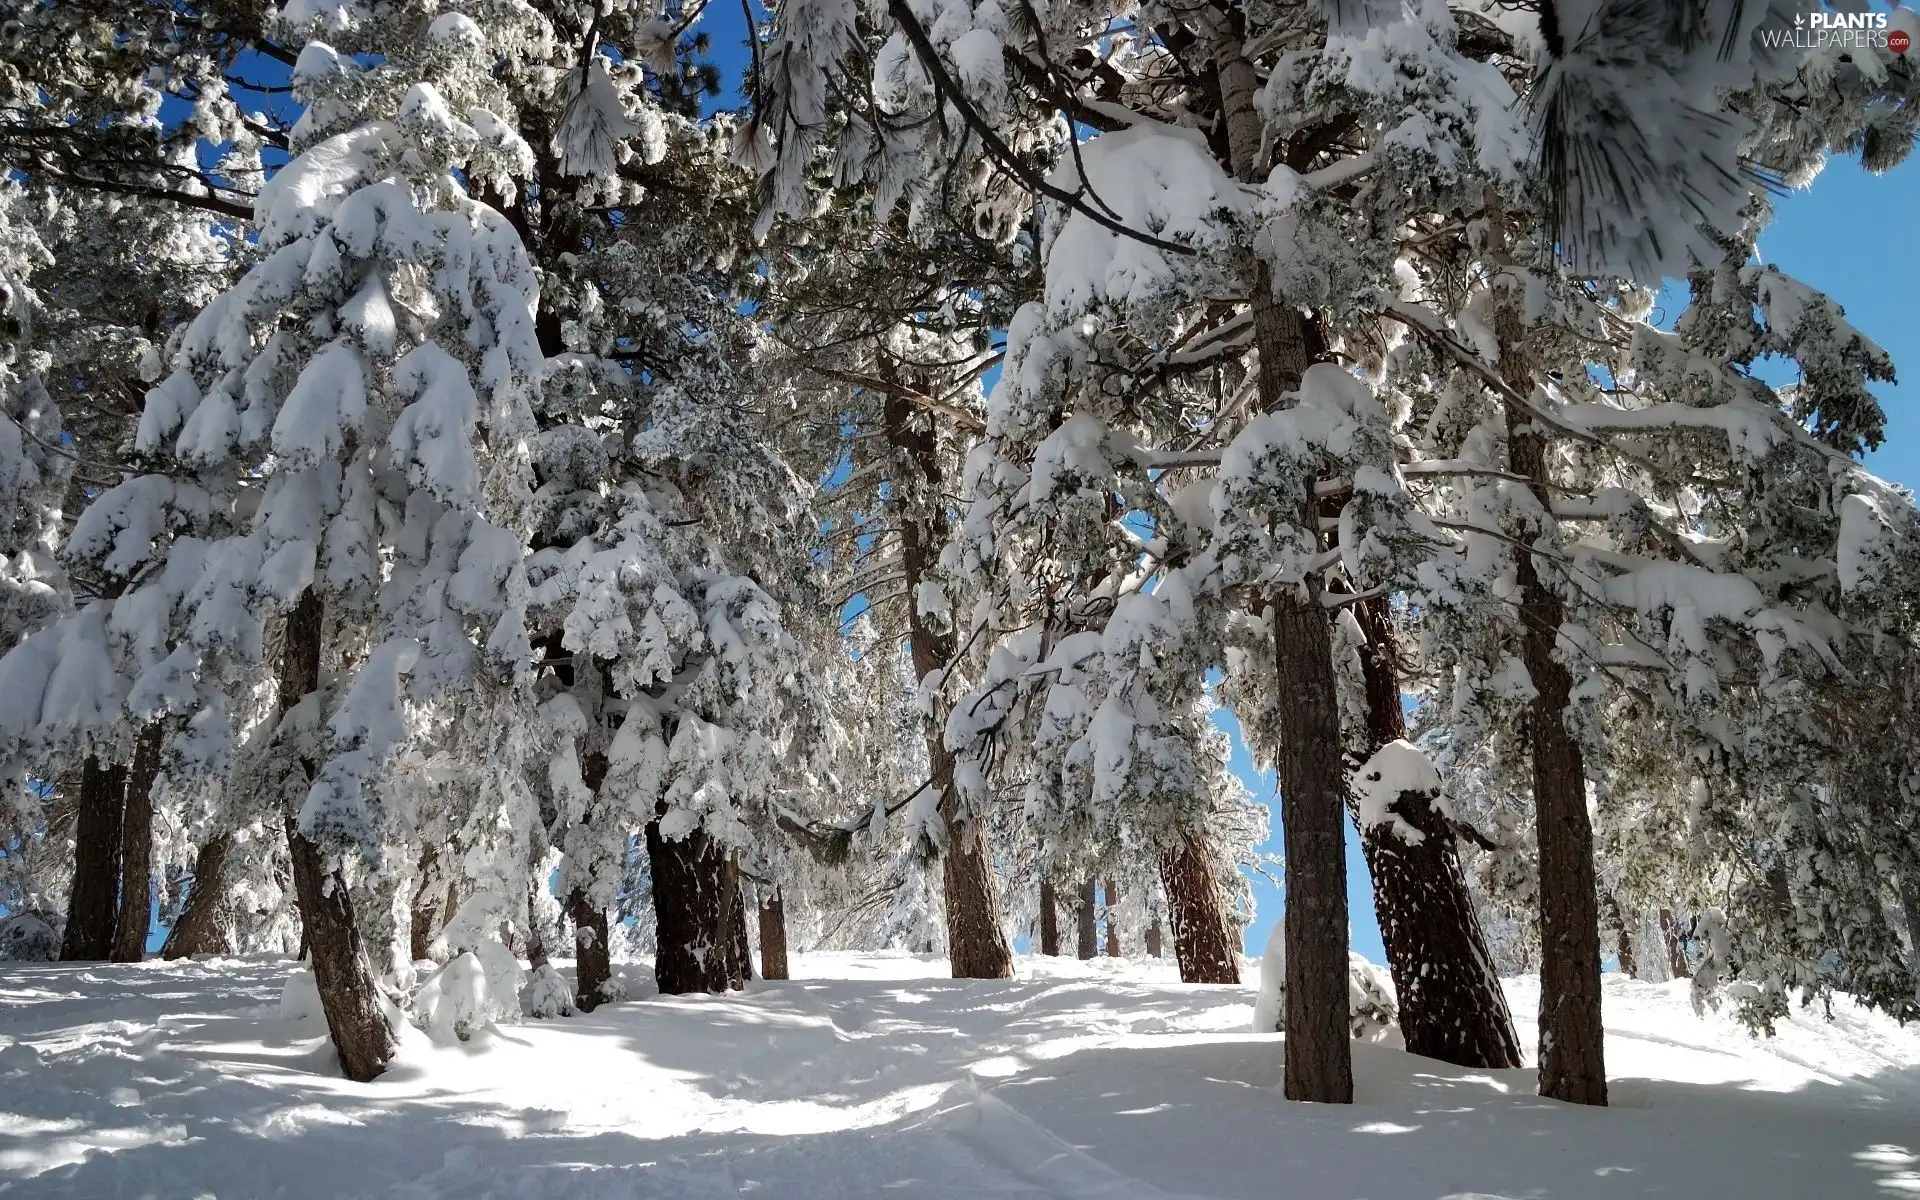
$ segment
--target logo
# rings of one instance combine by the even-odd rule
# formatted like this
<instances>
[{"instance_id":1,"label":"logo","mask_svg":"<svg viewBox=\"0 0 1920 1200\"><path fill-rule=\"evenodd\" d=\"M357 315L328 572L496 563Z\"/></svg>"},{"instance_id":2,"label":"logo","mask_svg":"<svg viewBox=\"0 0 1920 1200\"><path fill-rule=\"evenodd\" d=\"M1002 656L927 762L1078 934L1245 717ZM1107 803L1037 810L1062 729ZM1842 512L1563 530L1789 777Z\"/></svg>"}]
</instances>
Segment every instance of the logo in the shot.
<instances>
[{"instance_id":1,"label":"logo","mask_svg":"<svg viewBox=\"0 0 1920 1200\"><path fill-rule=\"evenodd\" d=\"M1836 12L1819 9L1794 14L1792 28L1763 27L1757 32L1762 46L1771 49L1792 48L1812 50L1832 48L1845 52L1858 52L1882 48L1895 54L1906 54L1912 43L1911 35L1905 30L1889 30L1888 14L1883 12Z\"/></svg>"}]
</instances>

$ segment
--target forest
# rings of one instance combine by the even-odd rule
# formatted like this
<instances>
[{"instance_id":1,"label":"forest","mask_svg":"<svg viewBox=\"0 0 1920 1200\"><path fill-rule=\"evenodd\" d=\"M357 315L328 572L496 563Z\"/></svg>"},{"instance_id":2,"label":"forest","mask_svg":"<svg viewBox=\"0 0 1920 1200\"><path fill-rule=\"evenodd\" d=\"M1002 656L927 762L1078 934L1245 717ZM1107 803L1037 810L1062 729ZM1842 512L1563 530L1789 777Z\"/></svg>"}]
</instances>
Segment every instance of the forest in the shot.
<instances>
[{"instance_id":1,"label":"forest","mask_svg":"<svg viewBox=\"0 0 1920 1200\"><path fill-rule=\"evenodd\" d=\"M1612 974L1680 983L1693 1008L1765 1036L1821 1010L1920 1019L1920 519L1912 493L1862 465L1885 440L1893 360L1828 297L1755 254L1780 198L1840 158L1888 173L1920 132L1911 9L1784 39L1810 9L1791 0L744 0L183 0L0 0L0 960L24 982L44 963L274 964L325 1025L325 1072L366 1085L416 1054L675 996L756 992L818 954L916 954L956 980L1003 981L1144 952L1189 985L1255 984L1241 941L1262 872L1284 889L1253 1027L1284 1036L1276 1083L1286 1100L1351 1104L1369 1041L1390 1026L1410 1054L1467 1069L1520 1070L1542 1098L1606 1106ZM1347 837L1358 835L1386 964L1350 954ZM1273 814L1228 764L1237 743L1279 780ZM1537 976L1538 1037L1504 984Z\"/></svg>"}]
</instances>

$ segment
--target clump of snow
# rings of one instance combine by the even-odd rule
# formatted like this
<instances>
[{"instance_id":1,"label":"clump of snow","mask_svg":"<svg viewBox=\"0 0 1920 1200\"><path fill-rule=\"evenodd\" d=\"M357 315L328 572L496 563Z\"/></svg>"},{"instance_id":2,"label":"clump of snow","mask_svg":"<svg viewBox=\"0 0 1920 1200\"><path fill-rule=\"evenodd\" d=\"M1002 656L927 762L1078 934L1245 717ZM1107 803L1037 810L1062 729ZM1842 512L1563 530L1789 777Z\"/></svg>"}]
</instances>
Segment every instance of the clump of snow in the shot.
<instances>
[{"instance_id":1,"label":"clump of snow","mask_svg":"<svg viewBox=\"0 0 1920 1200\"><path fill-rule=\"evenodd\" d=\"M1388 972L1360 954L1349 951L1349 993L1350 1031L1355 1040L1398 1044L1398 1012L1396 995ZM1254 1033L1285 1032L1285 920L1274 925L1260 962L1260 981L1254 1005L1251 1028Z\"/></svg>"},{"instance_id":2,"label":"clump of snow","mask_svg":"<svg viewBox=\"0 0 1920 1200\"><path fill-rule=\"evenodd\" d=\"M1403 739L1385 744L1351 776L1351 784L1361 826L1365 829L1388 824L1404 842L1417 845L1426 838L1424 834L1405 820L1393 807L1407 792L1436 796L1442 786L1438 771L1425 753Z\"/></svg>"},{"instance_id":3,"label":"clump of snow","mask_svg":"<svg viewBox=\"0 0 1920 1200\"><path fill-rule=\"evenodd\" d=\"M437 1042L466 1041L482 1026L517 1019L521 1014L521 969L518 961L497 934L508 905L498 893L480 890L463 902L434 945L448 961L424 981L414 997L415 1024Z\"/></svg>"},{"instance_id":4,"label":"clump of snow","mask_svg":"<svg viewBox=\"0 0 1920 1200\"><path fill-rule=\"evenodd\" d=\"M279 1020L290 1022L300 1022L322 1019L324 1015L315 975L311 967L297 967L288 976L279 1001Z\"/></svg>"},{"instance_id":5,"label":"clump of snow","mask_svg":"<svg viewBox=\"0 0 1920 1200\"><path fill-rule=\"evenodd\" d=\"M529 1018L544 1019L572 1015L574 1011L571 989L551 964L543 964L533 971L521 997L524 1012Z\"/></svg>"}]
</instances>

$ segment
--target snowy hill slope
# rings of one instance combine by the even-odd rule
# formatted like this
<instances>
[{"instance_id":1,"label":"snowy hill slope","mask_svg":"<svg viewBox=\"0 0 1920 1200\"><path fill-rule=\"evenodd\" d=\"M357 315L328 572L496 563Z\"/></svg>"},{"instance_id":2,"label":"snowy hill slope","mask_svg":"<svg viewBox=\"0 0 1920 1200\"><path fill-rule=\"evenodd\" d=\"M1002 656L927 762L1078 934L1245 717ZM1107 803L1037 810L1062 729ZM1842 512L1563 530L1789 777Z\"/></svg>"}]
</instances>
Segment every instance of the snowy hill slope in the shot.
<instances>
[{"instance_id":1,"label":"snowy hill slope","mask_svg":"<svg viewBox=\"0 0 1920 1200\"><path fill-rule=\"evenodd\" d=\"M1336 1108L1289 1104L1278 1095L1280 1037L1245 1034L1254 990L1180 986L1166 963L1020 959L1016 982L957 982L939 977L944 963L886 954L798 956L793 983L759 985L745 996L658 998L607 1007L588 1017L514 1025L456 1050L412 1041L387 1079L365 1088L334 1077L319 1018L281 1019L285 961L0 967L0 1196L289 1198L654 1197L878 1198L1016 1196L1116 1200L1259 1197L1263 1200L1465 1200L1639 1196L1920 1197L1920 1031L1841 1005L1833 1023L1802 1013L1772 1042L1754 1042L1723 1016L1695 1017L1682 984L1654 986L1609 976L1605 1001L1615 1108L1585 1111L1536 1099L1528 1072L1466 1072L1373 1044L1355 1047L1358 1104ZM1534 982L1509 983L1516 1013L1534 1010Z\"/></svg>"}]
</instances>

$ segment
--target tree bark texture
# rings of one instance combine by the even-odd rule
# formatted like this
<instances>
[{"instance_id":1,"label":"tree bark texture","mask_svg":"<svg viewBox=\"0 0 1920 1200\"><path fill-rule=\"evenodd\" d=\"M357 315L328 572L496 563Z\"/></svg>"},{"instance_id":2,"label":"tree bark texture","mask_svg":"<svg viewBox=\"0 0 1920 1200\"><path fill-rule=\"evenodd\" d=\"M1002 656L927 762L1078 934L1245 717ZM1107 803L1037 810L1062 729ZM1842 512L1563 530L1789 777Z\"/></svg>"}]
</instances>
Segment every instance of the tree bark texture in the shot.
<instances>
[{"instance_id":1,"label":"tree bark texture","mask_svg":"<svg viewBox=\"0 0 1920 1200\"><path fill-rule=\"evenodd\" d=\"M1691 977L1692 973L1682 936L1672 909L1663 907L1658 911L1658 924L1667 957L1671 979L1686 979Z\"/></svg>"},{"instance_id":2,"label":"tree bark texture","mask_svg":"<svg viewBox=\"0 0 1920 1200\"><path fill-rule=\"evenodd\" d=\"M410 908L409 939L409 952L416 962L430 957L431 945L439 923L439 905L434 882L438 858L438 847L428 844L422 851L415 880L415 889Z\"/></svg>"},{"instance_id":3,"label":"tree bark texture","mask_svg":"<svg viewBox=\"0 0 1920 1200\"><path fill-rule=\"evenodd\" d=\"M567 913L574 926L576 981L575 1007L578 1012L591 1012L605 999L604 988L611 978L610 928L606 911L592 902L586 890L575 888L570 891L567 902ZM581 756L581 782L596 798L610 766L606 755L596 752ZM656 875L654 883L657 903L658 879ZM589 664L587 669L600 670L600 666ZM454 901L450 891L449 906Z\"/></svg>"},{"instance_id":4,"label":"tree bark texture","mask_svg":"<svg viewBox=\"0 0 1920 1200\"><path fill-rule=\"evenodd\" d=\"M948 948L953 978L1009 978L1013 975L1011 947L1002 924L984 823L965 819L961 798L953 780L953 758L941 733L944 722L937 718L929 727L929 760L946 834L942 870ZM890 395L884 400L883 421L889 444L904 453L916 478L902 481L899 504L900 561L907 596L916 596L948 535L945 509L939 498L943 484L934 430L929 419L901 397ZM910 653L917 681L947 666L953 652L951 635L928 624L915 601L906 605Z\"/></svg>"},{"instance_id":5,"label":"tree bark texture","mask_svg":"<svg viewBox=\"0 0 1920 1200\"><path fill-rule=\"evenodd\" d=\"M1109 957L1122 957L1117 915L1118 895L1115 881L1110 878L1105 883L1104 893L1105 955Z\"/></svg>"},{"instance_id":6,"label":"tree bark texture","mask_svg":"<svg viewBox=\"0 0 1920 1200\"><path fill-rule=\"evenodd\" d=\"M1286 1027L1285 1096L1297 1100L1350 1104L1352 1096L1351 1051L1348 1021L1346 886L1343 831L1346 782L1340 751L1339 711L1326 610L1319 604L1319 578L1311 574L1268 598L1274 636L1280 702L1277 763L1286 862ZM1233 174L1247 184L1265 178L1261 123L1254 101L1259 84L1236 9L1202 6L1199 15L1211 52L1220 113ZM1256 256L1250 295L1261 407L1267 413L1285 408L1321 347L1300 310L1276 296L1270 265ZM1319 529L1310 486L1297 521L1302 530Z\"/></svg>"},{"instance_id":7,"label":"tree bark texture","mask_svg":"<svg viewBox=\"0 0 1920 1200\"><path fill-rule=\"evenodd\" d=\"M583 890L575 889L568 896L567 913L574 926L576 978L575 1008L580 1012L591 1012L604 1001L603 988L611 977L609 930L606 911L592 903Z\"/></svg>"},{"instance_id":8,"label":"tree bark texture","mask_svg":"<svg viewBox=\"0 0 1920 1200\"><path fill-rule=\"evenodd\" d=\"M1159 921L1155 919L1149 922L1144 933L1144 941L1146 952L1149 956L1156 959L1162 957L1162 937Z\"/></svg>"},{"instance_id":9,"label":"tree bark texture","mask_svg":"<svg viewBox=\"0 0 1920 1200\"><path fill-rule=\"evenodd\" d=\"M1039 937L1040 951L1043 955L1056 956L1060 955L1058 919L1058 900L1054 886L1050 880L1043 880L1040 885Z\"/></svg>"},{"instance_id":10,"label":"tree bark texture","mask_svg":"<svg viewBox=\"0 0 1920 1200\"><path fill-rule=\"evenodd\" d=\"M232 953L226 929L224 870L233 845L232 833L220 833L207 840L197 851L192 882L180 915L170 930L162 948L162 959L176 960L202 954L219 955Z\"/></svg>"},{"instance_id":11,"label":"tree bark texture","mask_svg":"<svg viewBox=\"0 0 1920 1200\"><path fill-rule=\"evenodd\" d=\"M1581 1104L1606 1105L1596 873L1582 753L1564 723L1572 688L1571 673L1555 654L1564 611L1559 595L1541 577L1532 553L1515 555L1522 630L1522 661L1537 693L1528 714L1539 859L1542 958L1539 1033L1539 1095ZM1529 412L1507 405L1509 468L1526 479L1543 513L1552 511L1547 446ZM1497 325L1502 346L1500 372L1507 385L1524 396L1532 393L1531 373L1519 352L1525 333L1511 312L1502 310Z\"/></svg>"},{"instance_id":12,"label":"tree bark texture","mask_svg":"<svg viewBox=\"0 0 1920 1200\"><path fill-rule=\"evenodd\" d=\"M1167 901L1167 917L1172 928L1175 956L1182 983L1238 984L1240 979L1236 931L1231 927L1221 890L1200 834L1184 834L1180 847L1163 853L1160 859L1161 882Z\"/></svg>"},{"instance_id":13,"label":"tree bark texture","mask_svg":"<svg viewBox=\"0 0 1920 1200\"><path fill-rule=\"evenodd\" d=\"M1096 905L1096 888L1094 879L1088 877L1083 883L1079 891L1077 910L1077 938L1076 951L1078 959L1091 960L1097 952Z\"/></svg>"},{"instance_id":14,"label":"tree bark texture","mask_svg":"<svg viewBox=\"0 0 1920 1200\"><path fill-rule=\"evenodd\" d=\"M747 978L743 900L725 851L699 827L678 840L662 837L657 820L648 824L646 831L657 931L656 980L660 993L723 992L743 987Z\"/></svg>"},{"instance_id":15,"label":"tree bark texture","mask_svg":"<svg viewBox=\"0 0 1920 1200\"><path fill-rule=\"evenodd\" d=\"M329 867L319 845L300 831L296 812L287 812L285 822L297 900L323 1011L344 1075L358 1082L368 1082L382 1074L399 1047L356 926L349 888L338 867ZM318 688L323 635L324 601L309 588L287 616L283 645L278 709L282 716ZM306 762L308 776L315 768Z\"/></svg>"},{"instance_id":16,"label":"tree bark texture","mask_svg":"<svg viewBox=\"0 0 1920 1200\"><path fill-rule=\"evenodd\" d=\"M768 980L785 980L790 978L787 937L783 900L776 890L772 895L761 899L758 913L762 978Z\"/></svg>"},{"instance_id":17,"label":"tree bark texture","mask_svg":"<svg viewBox=\"0 0 1920 1200\"><path fill-rule=\"evenodd\" d=\"M61 948L61 961L105 961L112 955L119 905L119 877L126 770L122 765L104 764L91 753L84 762L76 808L75 833L75 861L67 920Z\"/></svg>"},{"instance_id":18,"label":"tree bark texture","mask_svg":"<svg viewBox=\"0 0 1920 1200\"><path fill-rule=\"evenodd\" d=\"M1401 1028L1410 1053L1475 1068L1511 1068L1521 1065L1520 1050L1508 1006L1471 900L1452 830L1429 796L1407 792L1394 808L1421 836L1417 842L1406 841L1388 825L1361 828L1361 844L1373 883L1376 913L1398 999ZM1388 599L1381 597L1357 603L1352 609L1367 641L1361 652L1368 702L1368 740L1373 751L1406 735L1398 662L1398 636Z\"/></svg>"},{"instance_id":19,"label":"tree bark texture","mask_svg":"<svg viewBox=\"0 0 1920 1200\"><path fill-rule=\"evenodd\" d=\"M120 893L113 954L115 962L140 962L144 957L152 919L152 887L151 883L153 806L151 792L158 775L165 728L156 721L143 729L137 740L125 791L120 858Z\"/></svg>"}]
</instances>

